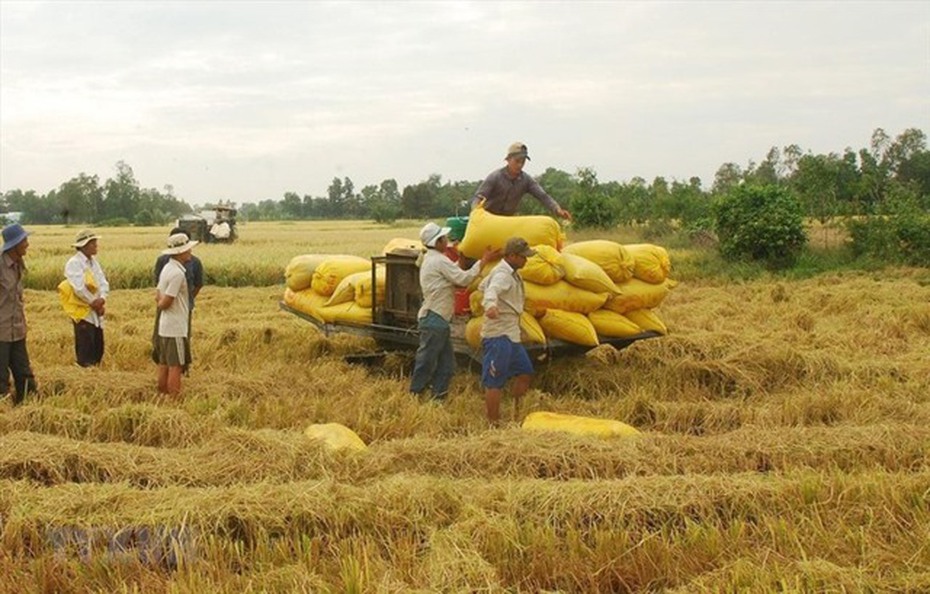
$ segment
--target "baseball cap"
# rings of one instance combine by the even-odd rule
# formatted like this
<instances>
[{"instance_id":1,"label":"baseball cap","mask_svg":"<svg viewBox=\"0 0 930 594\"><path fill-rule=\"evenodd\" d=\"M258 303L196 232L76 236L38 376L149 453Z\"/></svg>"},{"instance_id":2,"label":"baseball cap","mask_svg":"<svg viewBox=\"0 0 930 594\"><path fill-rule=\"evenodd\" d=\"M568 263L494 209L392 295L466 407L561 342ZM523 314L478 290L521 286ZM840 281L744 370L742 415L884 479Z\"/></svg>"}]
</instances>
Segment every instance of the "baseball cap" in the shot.
<instances>
[{"instance_id":1,"label":"baseball cap","mask_svg":"<svg viewBox=\"0 0 930 594\"><path fill-rule=\"evenodd\" d=\"M523 157L529 160L528 151L527 146L523 143L518 141L513 143L509 146L506 159L514 156Z\"/></svg>"},{"instance_id":2,"label":"baseball cap","mask_svg":"<svg viewBox=\"0 0 930 594\"><path fill-rule=\"evenodd\" d=\"M530 247L525 239L519 237L515 237L508 240L503 251L505 256L512 255L519 255L527 257L527 258L536 255L536 251L530 248Z\"/></svg>"}]
</instances>

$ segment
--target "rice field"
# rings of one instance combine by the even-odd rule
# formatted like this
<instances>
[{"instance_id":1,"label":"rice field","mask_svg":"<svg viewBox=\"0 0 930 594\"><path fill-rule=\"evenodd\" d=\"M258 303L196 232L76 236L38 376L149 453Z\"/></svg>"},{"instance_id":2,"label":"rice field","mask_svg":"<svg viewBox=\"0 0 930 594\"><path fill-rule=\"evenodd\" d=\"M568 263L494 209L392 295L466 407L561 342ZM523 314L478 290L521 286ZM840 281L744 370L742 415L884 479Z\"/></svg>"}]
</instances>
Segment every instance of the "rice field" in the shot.
<instances>
[{"instance_id":1,"label":"rice field","mask_svg":"<svg viewBox=\"0 0 930 594\"><path fill-rule=\"evenodd\" d=\"M342 335L325 337L307 323L278 310L282 270L292 255L313 252L371 255L393 237L416 237L417 223L384 226L336 222L242 225L238 244L197 246L209 279L194 310L194 366L177 399L157 395L149 345L154 317L150 269L169 229L102 229L99 257L116 289L108 301L107 347L101 369L81 369L73 363L73 333L54 292L76 228L35 227L29 251L28 346L41 391L19 408L0 401L0 592L926 592L930 590L930 277L926 269L844 272L791 281L770 278L731 284L690 274L658 310L672 333L619 351L599 346L585 356L542 364L522 411L544 410L617 419L638 427L643 436L612 441L522 430L504 402L505 427L487 429L478 374L460 365L446 404L417 401L406 393L411 357L392 353L376 368L346 363L343 357L375 349L367 339ZM307 425L330 422L348 425L370 446L365 452L329 451L302 434ZM672 264L693 256L672 250Z\"/></svg>"}]
</instances>

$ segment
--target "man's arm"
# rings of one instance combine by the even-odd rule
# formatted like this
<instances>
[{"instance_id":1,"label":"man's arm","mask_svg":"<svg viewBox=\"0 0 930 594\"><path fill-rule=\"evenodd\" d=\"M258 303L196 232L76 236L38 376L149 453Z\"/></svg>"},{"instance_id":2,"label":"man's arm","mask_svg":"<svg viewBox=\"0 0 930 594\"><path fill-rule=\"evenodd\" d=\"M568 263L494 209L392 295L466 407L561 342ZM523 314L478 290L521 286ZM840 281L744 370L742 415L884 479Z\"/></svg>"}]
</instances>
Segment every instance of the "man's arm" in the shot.
<instances>
[{"instance_id":1,"label":"man's arm","mask_svg":"<svg viewBox=\"0 0 930 594\"><path fill-rule=\"evenodd\" d=\"M471 200L470 206L473 210L482 200L486 200L490 201L494 193L495 179L498 172L494 171L486 177L484 181L479 186Z\"/></svg>"},{"instance_id":2,"label":"man's arm","mask_svg":"<svg viewBox=\"0 0 930 594\"><path fill-rule=\"evenodd\" d=\"M193 255L191 260L194 264L194 281L193 294L196 298L204 284L203 275L203 268L201 260Z\"/></svg>"},{"instance_id":3,"label":"man's arm","mask_svg":"<svg viewBox=\"0 0 930 594\"><path fill-rule=\"evenodd\" d=\"M562 208L554 198L550 196L532 176L528 176L529 180L527 191L528 192L555 215L571 221L571 215L567 210Z\"/></svg>"},{"instance_id":4,"label":"man's arm","mask_svg":"<svg viewBox=\"0 0 930 594\"><path fill-rule=\"evenodd\" d=\"M512 281L511 275L499 274L492 274L489 278L485 288L482 303L486 316L490 319L497 319L499 312L498 301L498 297L500 293L510 288Z\"/></svg>"}]
</instances>

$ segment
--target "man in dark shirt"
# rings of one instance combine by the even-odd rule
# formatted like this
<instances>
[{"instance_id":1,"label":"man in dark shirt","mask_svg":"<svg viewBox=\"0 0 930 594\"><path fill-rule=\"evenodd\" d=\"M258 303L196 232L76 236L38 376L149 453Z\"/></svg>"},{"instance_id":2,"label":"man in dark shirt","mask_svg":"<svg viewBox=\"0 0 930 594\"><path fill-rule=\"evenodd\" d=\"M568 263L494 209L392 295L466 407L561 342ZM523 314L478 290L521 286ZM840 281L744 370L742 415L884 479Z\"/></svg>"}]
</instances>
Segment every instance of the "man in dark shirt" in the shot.
<instances>
[{"instance_id":1,"label":"man in dark shirt","mask_svg":"<svg viewBox=\"0 0 930 594\"><path fill-rule=\"evenodd\" d=\"M557 201L544 191L537 181L522 170L529 157L526 145L520 142L510 145L506 158L507 165L503 168L494 171L482 182L472 200L472 208L484 199L484 207L487 211L498 215L511 216L515 214L524 195L530 193L554 215L570 221L572 218L570 213L559 205Z\"/></svg>"}]
</instances>

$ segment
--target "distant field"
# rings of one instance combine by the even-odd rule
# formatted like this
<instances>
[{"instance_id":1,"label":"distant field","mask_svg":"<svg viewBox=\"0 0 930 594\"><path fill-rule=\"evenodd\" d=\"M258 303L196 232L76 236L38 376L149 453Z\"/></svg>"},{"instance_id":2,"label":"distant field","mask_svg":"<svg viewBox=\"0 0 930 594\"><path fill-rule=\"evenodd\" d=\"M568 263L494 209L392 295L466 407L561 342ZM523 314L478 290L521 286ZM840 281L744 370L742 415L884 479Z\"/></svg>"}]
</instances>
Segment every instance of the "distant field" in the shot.
<instances>
[{"instance_id":1,"label":"distant field","mask_svg":"<svg viewBox=\"0 0 930 594\"><path fill-rule=\"evenodd\" d=\"M374 254L392 237L416 237L419 222L390 227L348 223L252 224L242 226L239 244L197 247L210 279L229 286L206 286L194 312L194 368L178 401L157 396L149 348L154 313L152 288L115 290L108 305L107 354L100 370L73 366L72 330L52 290L28 290L29 347L42 392L19 409L0 402L0 592L733 592L927 592L930 585L930 278L921 268L821 275L807 280L705 281L692 271L659 309L672 334L618 351L608 348L541 366L524 411L547 410L620 419L644 431L642 438L612 441L522 432L516 425L487 430L478 376L460 368L448 403L440 406L417 401L406 393L410 358L395 354L374 370L345 363L343 355L374 348L363 338L321 336L312 326L278 310L282 269L291 256L307 252ZM168 229L101 229L100 258L118 286L143 286ZM29 257L31 286L54 287L77 229L35 227ZM330 454L302 435L307 424L336 421L354 429L371 447L362 455ZM672 251L673 266L690 255Z\"/></svg>"},{"instance_id":2,"label":"distant field","mask_svg":"<svg viewBox=\"0 0 930 594\"><path fill-rule=\"evenodd\" d=\"M196 253L209 266L205 266L208 283L223 286L266 286L283 283L283 267L293 256L305 253L341 253L369 256L377 253L393 237L411 237L415 239L422 223L402 222L395 225L382 225L362 222L331 221L325 222L261 223L239 224L239 240L232 244L205 244L195 247ZM99 259L106 268L111 285L117 288L141 288L152 286L152 267L167 238L170 227L142 227L100 228ZM60 282L64 263L73 252L70 245L79 228L58 226L29 226L31 232L28 261L30 267L29 288L52 289Z\"/></svg>"}]
</instances>

